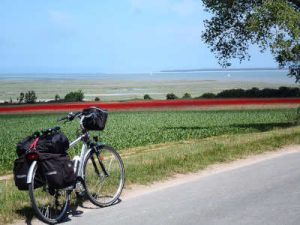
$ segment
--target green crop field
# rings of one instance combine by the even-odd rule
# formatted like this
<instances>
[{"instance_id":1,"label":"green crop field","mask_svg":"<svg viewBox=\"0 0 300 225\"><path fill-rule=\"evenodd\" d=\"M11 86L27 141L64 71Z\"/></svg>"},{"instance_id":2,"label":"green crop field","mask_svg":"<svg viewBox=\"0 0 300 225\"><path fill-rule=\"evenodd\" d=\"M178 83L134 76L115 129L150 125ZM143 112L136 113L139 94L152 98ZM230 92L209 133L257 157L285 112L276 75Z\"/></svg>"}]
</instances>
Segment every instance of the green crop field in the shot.
<instances>
[{"instance_id":1,"label":"green crop field","mask_svg":"<svg viewBox=\"0 0 300 225\"><path fill-rule=\"evenodd\" d=\"M113 146L122 152L129 148L154 144L193 139L200 139L212 136L217 136L225 134L237 134L257 132L262 132L292 126L291 121L296 114L296 109L265 109L263 110L230 110L208 111L174 111L152 112L114 112L110 113L107 125L105 131L100 133L103 141ZM27 135L37 130L57 125L56 119L66 114L53 114L9 115L0 115L0 145L1 149L0 160L0 174L10 173L13 165L13 161L16 157L15 148L16 143ZM61 124L61 128L70 139L76 138L76 129L78 125L78 120L71 123ZM79 146L73 150L69 150L72 155L79 151ZM92 135L98 135L100 132L92 132Z\"/></svg>"}]
</instances>

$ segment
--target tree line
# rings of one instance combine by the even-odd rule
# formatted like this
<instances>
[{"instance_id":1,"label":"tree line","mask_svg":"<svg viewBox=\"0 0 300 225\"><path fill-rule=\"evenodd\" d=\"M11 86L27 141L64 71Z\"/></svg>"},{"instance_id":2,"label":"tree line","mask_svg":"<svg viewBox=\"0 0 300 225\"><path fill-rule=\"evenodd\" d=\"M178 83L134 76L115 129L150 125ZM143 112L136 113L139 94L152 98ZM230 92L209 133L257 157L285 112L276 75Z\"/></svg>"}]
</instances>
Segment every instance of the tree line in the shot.
<instances>
[{"instance_id":1,"label":"tree line","mask_svg":"<svg viewBox=\"0 0 300 225\"><path fill-rule=\"evenodd\" d=\"M255 87L254 88L248 89L232 89L224 90L216 94L214 93L205 93L198 97L195 97L195 99L206 98L287 98L300 97L300 88L294 87L280 87L276 89L269 88L259 89ZM174 93L169 93L165 96L167 100L179 99L178 95L177 97ZM193 98L190 93L186 93L180 98L182 99L191 99ZM145 94L144 99L151 99L150 95L146 95Z\"/></svg>"},{"instance_id":2,"label":"tree line","mask_svg":"<svg viewBox=\"0 0 300 225\"><path fill-rule=\"evenodd\" d=\"M277 89L268 88L260 89L254 87L254 88L243 90L245 89L234 89L224 90L217 94L209 93L205 93L200 97L205 98L279 98L296 97L300 97L300 89L296 87L281 87Z\"/></svg>"},{"instance_id":3,"label":"tree line","mask_svg":"<svg viewBox=\"0 0 300 225\"><path fill-rule=\"evenodd\" d=\"M196 97L192 97L191 93L185 93L182 97L178 97L175 93L168 93L166 96L166 100L187 99L213 98L287 98L300 97L300 88L294 87L280 87L277 89L267 88L261 89L254 87L250 89L232 89L224 90L216 94L214 93L205 93L200 96ZM57 94L53 97L55 99L47 102L80 102L84 101L84 93L80 90L78 91L73 91L68 93L62 98ZM17 103L22 104L29 104L36 103L37 97L35 91L32 90L25 93L22 91L17 99ZM145 94L143 98L145 100L150 100L154 99L148 94ZM11 98L9 102L4 102L4 104L14 104ZM100 101L100 97L95 97L94 101Z\"/></svg>"},{"instance_id":4,"label":"tree line","mask_svg":"<svg viewBox=\"0 0 300 225\"><path fill-rule=\"evenodd\" d=\"M54 96L54 100L47 101L50 102L82 102L84 98L84 93L80 90L78 91L73 91L68 93L62 98L57 94ZM21 92L19 95L16 102L19 104L31 104L36 103L37 99L37 95L36 95L35 91L31 90L29 91L25 92L27 93ZM9 101L5 101L4 104L13 104L14 102L12 99L11 97ZM97 100L99 101L100 99L96 97L95 100L96 102Z\"/></svg>"}]
</instances>

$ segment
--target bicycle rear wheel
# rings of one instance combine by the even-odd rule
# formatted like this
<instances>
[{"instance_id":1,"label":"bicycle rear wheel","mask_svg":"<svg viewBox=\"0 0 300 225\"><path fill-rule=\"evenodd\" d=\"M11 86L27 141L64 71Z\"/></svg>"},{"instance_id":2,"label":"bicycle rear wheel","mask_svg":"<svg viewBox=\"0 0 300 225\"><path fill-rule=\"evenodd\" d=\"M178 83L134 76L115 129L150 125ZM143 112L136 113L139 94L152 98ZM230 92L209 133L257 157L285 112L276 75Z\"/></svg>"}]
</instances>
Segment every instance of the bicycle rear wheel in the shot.
<instances>
[{"instance_id":1,"label":"bicycle rear wheel","mask_svg":"<svg viewBox=\"0 0 300 225\"><path fill-rule=\"evenodd\" d=\"M123 163L121 158L118 153L114 149L109 146L105 146L99 150L99 154L92 150L87 157L84 164L84 183L88 199L94 204L98 206L103 207L109 206L115 203L119 198L123 189L125 180L125 172Z\"/></svg>"},{"instance_id":2,"label":"bicycle rear wheel","mask_svg":"<svg viewBox=\"0 0 300 225\"><path fill-rule=\"evenodd\" d=\"M29 195L31 200L32 206L35 212L37 217L44 222L50 224L54 224L61 221L65 216L69 205L70 199L70 191L62 189L58 189L50 188L47 181L39 170L38 163L37 163L33 171L32 182L28 185L29 189Z\"/></svg>"}]
</instances>

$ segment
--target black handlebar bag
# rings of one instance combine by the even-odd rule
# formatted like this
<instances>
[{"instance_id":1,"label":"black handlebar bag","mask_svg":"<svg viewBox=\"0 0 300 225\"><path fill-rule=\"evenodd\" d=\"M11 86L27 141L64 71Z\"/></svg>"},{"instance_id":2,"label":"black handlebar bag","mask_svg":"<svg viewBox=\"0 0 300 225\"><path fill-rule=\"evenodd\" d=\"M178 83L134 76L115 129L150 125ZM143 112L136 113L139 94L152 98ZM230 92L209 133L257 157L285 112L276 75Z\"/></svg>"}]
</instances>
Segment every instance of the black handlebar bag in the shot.
<instances>
[{"instance_id":1,"label":"black handlebar bag","mask_svg":"<svg viewBox=\"0 0 300 225\"><path fill-rule=\"evenodd\" d=\"M88 130L100 131L104 130L106 123L108 115L108 113L106 110L95 107L91 107L83 110L82 113L83 116L81 120L81 123L84 128Z\"/></svg>"}]
</instances>

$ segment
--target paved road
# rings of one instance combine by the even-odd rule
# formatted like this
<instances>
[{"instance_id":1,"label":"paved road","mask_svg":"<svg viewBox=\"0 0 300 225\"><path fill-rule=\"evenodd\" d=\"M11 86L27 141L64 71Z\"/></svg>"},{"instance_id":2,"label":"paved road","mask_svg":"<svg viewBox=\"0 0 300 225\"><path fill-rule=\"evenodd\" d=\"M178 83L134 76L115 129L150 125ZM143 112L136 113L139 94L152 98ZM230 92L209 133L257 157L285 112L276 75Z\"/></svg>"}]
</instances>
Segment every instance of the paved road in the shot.
<instances>
[{"instance_id":1,"label":"paved road","mask_svg":"<svg viewBox=\"0 0 300 225\"><path fill-rule=\"evenodd\" d=\"M170 224L175 225L191 225L195 224L212 225L281 225L296 225L300 224L300 153L292 153L240 168L200 178L194 181L152 192L146 193L137 197L127 199L112 207L99 209L95 209L85 212L77 217L70 217L66 224L70 224L86 225L90 224L113 225L166 225Z\"/></svg>"}]
</instances>

